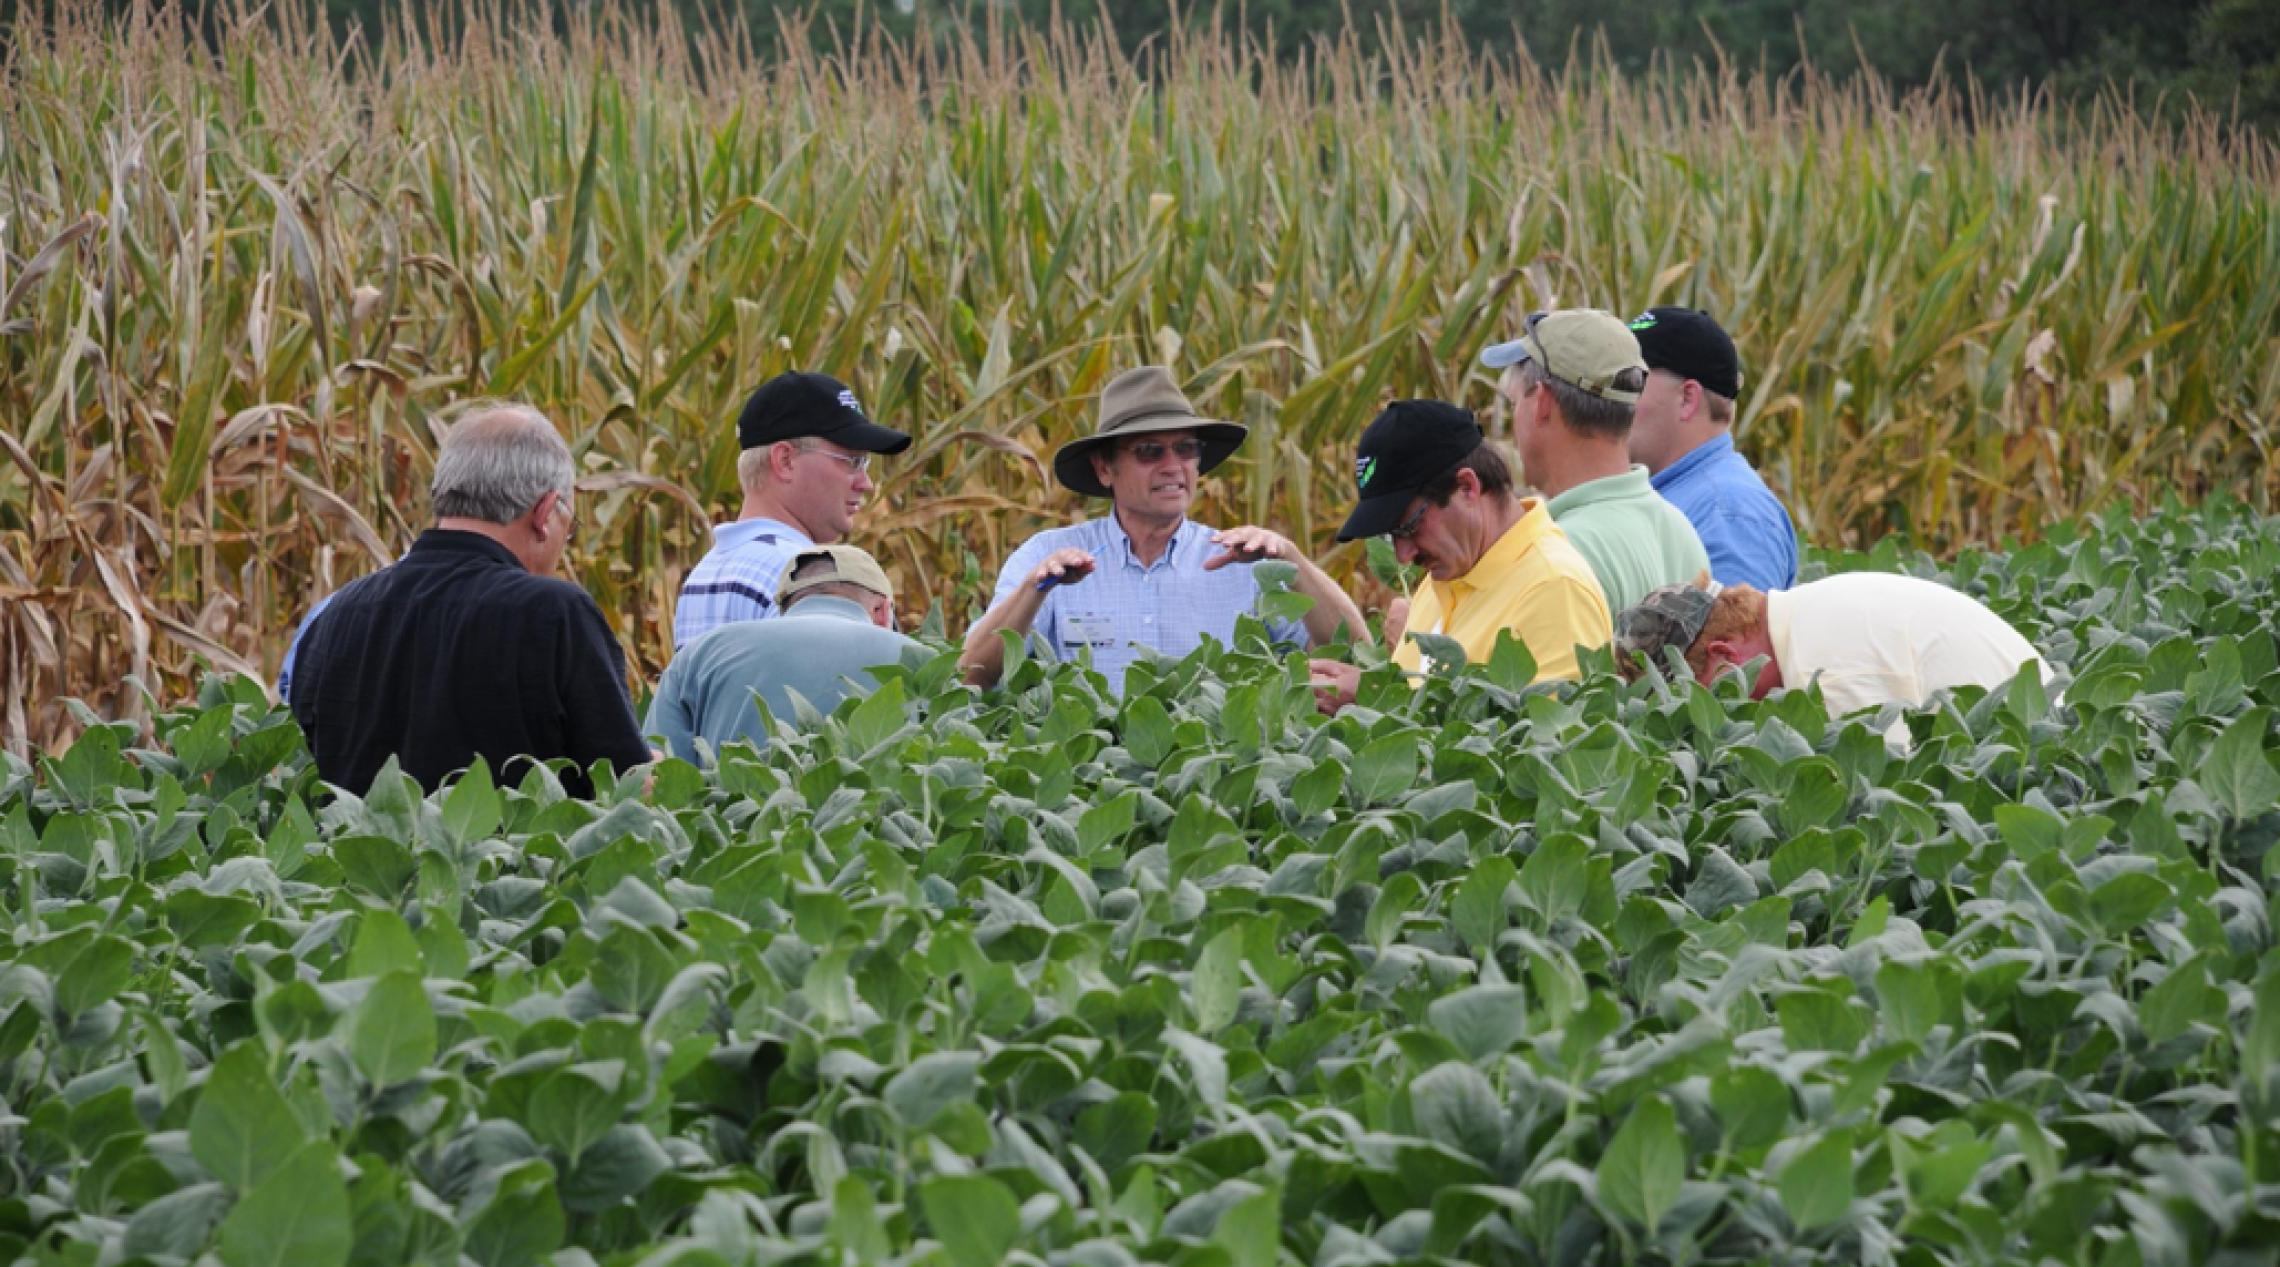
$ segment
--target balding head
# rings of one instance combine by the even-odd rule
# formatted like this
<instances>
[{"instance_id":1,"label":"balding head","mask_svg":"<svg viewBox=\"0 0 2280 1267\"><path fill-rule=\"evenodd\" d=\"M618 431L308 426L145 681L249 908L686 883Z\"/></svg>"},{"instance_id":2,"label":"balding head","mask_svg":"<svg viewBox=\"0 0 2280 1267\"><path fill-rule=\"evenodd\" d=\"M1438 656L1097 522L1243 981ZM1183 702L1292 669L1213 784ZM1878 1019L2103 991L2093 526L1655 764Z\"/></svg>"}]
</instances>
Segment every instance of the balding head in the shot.
<instances>
[{"instance_id":1,"label":"balding head","mask_svg":"<svg viewBox=\"0 0 2280 1267\"><path fill-rule=\"evenodd\" d=\"M575 480L575 467L567 446L553 424L537 410L517 403L478 404L446 432L431 481L431 499L437 519L472 519L502 526L529 512L549 491L568 499Z\"/></svg>"}]
</instances>

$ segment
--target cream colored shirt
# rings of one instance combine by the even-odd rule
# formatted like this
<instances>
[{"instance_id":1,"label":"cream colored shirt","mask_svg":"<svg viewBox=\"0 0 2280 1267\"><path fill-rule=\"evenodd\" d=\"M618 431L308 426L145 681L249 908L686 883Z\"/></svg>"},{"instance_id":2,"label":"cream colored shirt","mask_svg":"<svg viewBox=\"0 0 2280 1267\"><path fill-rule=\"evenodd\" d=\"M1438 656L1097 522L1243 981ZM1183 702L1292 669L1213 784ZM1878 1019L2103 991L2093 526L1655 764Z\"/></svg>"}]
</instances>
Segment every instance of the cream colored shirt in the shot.
<instances>
[{"instance_id":1,"label":"cream colored shirt","mask_svg":"<svg viewBox=\"0 0 2280 1267\"><path fill-rule=\"evenodd\" d=\"M1540 500L1527 499L1522 517L1462 576L1448 583L1430 579L1415 595L1407 631L1448 635L1462 645L1470 663L1487 661L1500 631L1510 629L1528 648L1538 665L1536 681L1578 677L1577 647L1597 648L1610 642L1612 618L1596 577ZM1391 658L1406 670L1419 671L1422 657L1416 642L1405 637Z\"/></svg>"},{"instance_id":2,"label":"cream colored shirt","mask_svg":"<svg viewBox=\"0 0 2280 1267\"><path fill-rule=\"evenodd\" d=\"M1970 685L1994 689L2008 683L2024 664L2033 663L2047 683L2048 664L2020 633L1977 600L1938 583L1902 575L1863 572L1842 574L1767 594L1767 628L1784 685L1798 688L1818 679L1831 717L1892 703L1920 706L1937 691Z\"/></svg>"}]
</instances>

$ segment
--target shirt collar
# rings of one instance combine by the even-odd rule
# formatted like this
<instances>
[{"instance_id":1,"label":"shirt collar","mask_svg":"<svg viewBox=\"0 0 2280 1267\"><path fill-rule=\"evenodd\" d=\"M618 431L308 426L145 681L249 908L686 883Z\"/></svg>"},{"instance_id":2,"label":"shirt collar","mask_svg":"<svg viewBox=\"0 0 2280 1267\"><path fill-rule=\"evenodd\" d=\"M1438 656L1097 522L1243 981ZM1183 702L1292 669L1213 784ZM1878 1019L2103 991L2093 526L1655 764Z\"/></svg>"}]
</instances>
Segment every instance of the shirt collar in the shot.
<instances>
[{"instance_id":1,"label":"shirt collar","mask_svg":"<svg viewBox=\"0 0 2280 1267\"><path fill-rule=\"evenodd\" d=\"M833 594L814 594L798 600L794 606L785 613L785 618L798 618L813 617L851 621L866 624L872 623L870 613L863 605L851 599Z\"/></svg>"},{"instance_id":2,"label":"shirt collar","mask_svg":"<svg viewBox=\"0 0 2280 1267\"><path fill-rule=\"evenodd\" d=\"M448 553L487 556L499 562L521 569L521 561L504 545L483 534L469 531L432 527L423 531L411 547L412 551L422 553Z\"/></svg>"},{"instance_id":3,"label":"shirt collar","mask_svg":"<svg viewBox=\"0 0 2280 1267\"><path fill-rule=\"evenodd\" d=\"M1449 589L1462 593L1482 588L1494 578L1515 565L1538 544L1554 525L1548 506L1540 499L1528 498L1520 501L1523 512L1519 519L1482 555L1466 573L1447 584Z\"/></svg>"},{"instance_id":4,"label":"shirt collar","mask_svg":"<svg viewBox=\"0 0 2280 1267\"><path fill-rule=\"evenodd\" d=\"M1652 489L1646 469L1643 465L1633 465L1623 473L1591 480L1567 490L1545 503L1555 518L1584 507L1651 495Z\"/></svg>"},{"instance_id":5,"label":"shirt collar","mask_svg":"<svg viewBox=\"0 0 2280 1267\"><path fill-rule=\"evenodd\" d=\"M763 516L716 525L712 529L715 549L730 549L742 546L762 537L771 537L781 541L788 539L791 543L803 546L816 544L803 531L787 523Z\"/></svg>"},{"instance_id":6,"label":"shirt collar","mask_svg":"<svg viewBox=\"0 0 2280 1267\"><path fill-rule=\"evenodd\" d=\"M1735 451L1731 431L1726 431L1701 444L1650 478L1652 487L1659 491L1716 462L1723 455Z\"/></svg>"},{"instance_id":7,"label":"shirt collar","mask_svg":"<svg viewBox=\"0 0 2280 1267\"><path fill-rule=\"evenodd\" d=\"M1181 545L1189 538L1191 530L1200 531L1200 526L1193 521L1183 518L1170 536L1163 554L1154 565L1142 567L1132 541L1120 518L1112 511L1105 522L1111 543L1121 548L1125 565L1147 571L1172 566L1179 556Z\"/></svg>"}]
</instances>

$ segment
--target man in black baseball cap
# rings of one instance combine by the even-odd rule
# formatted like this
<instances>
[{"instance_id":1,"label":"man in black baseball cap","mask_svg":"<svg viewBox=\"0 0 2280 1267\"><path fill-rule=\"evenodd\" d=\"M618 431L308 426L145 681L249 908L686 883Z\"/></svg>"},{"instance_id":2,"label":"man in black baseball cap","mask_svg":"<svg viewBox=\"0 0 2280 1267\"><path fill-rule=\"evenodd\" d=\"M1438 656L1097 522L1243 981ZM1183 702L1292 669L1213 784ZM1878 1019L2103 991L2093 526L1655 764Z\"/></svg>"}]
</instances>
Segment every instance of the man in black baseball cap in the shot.
<instances>
[{"instance_id":1,"label":"man in black baseball cap","mask_svg":"<svg viewBox=\"0 0 2280 1267\"><path fill-rule=\"evenodd\" d=\"M865 496L874 489L869 469L875 455L901 453L913 443L909 435L870 421L851 388L826 374L790 371L767 381L750 395L737 421L742 451L737 468L743 500L737 520L715 526L713 547L684 580L676 607L674 637L678 648L723 624L778 616L777 589L784 567L798 551L845 540Z\"/></svg>"},{"instance_id":2,"label":"man in black baseball cap","mask_svg":"<svg viewBox=\"0 0 2280 1267\"><path fill-rule=\"evenodd\" d=\"M1405 632L1442 634L1460 643L1471 661L1487 660L1500 634L1509 632L1527 646L1537 663L1539 678L1573 678L1579 670L1576 648L1606 645L1613 624L1596 576L1539 500L1517 497L1510 467L1466 409L1438 400L1400 400L1388 405L1362 434L1356 460L1358 503L1339 532L1339 540L1388 535L1401 562L1429 572L1407 615ZM1338 661L1315 660L1311 670L1323 707L1331 712L1351 701L1359 671ZM1423 666L1418 644L1404 638L1392 654L1398 665L1415 672Z\"/></svg>"},{"instance_id":3,"label":"man in black baseball cap","mask_svg":"<svg viewBox=\"0 0 2280 1267\"><path fill-rule=\"evenodd\" d=\"M1629 442L1630 458L1649 469L1652 487L1691 521L1708 555L1713 578L1723 584L1747 584L1765 591L1787 588L1795 583L1798 560L1796 530L1786 509L1734 444L1730 430L1744 377L1737 349L1728 334L1707 313L1684 307L1656 307L1643 312L1629 323L1649 370L1648 381L1637 402Z\"/></svg>"}]
</instances>

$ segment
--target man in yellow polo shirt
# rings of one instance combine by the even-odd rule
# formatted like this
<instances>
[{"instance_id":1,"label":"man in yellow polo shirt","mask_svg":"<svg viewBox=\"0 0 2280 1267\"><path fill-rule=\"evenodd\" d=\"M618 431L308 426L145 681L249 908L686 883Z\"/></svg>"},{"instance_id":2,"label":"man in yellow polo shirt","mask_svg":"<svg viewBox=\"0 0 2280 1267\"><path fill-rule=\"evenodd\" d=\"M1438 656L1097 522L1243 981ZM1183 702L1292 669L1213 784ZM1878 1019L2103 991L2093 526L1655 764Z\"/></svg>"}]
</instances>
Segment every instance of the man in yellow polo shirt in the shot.
<instances>
[{"instance_id":1,"label":"man in yellow polo shirt","mask_svg":"<svg viewBox=\"0 0 2280 1267\"><path fill-rule=\"evenodd\" d=\"M1460 643L1469 661L1487 660L1499 633L1508 629L1527 647L1538 665L1538 681L1578 676L1577 649L1603 647L1612 637L1612 617L1597 578L1540 500L1517 497L1510 467L1481 431L1470 412L1446 402L1413 399L1390 404L1363 434L1357 451L1359 502L1338 535L1341 541L1383 535L1391 537L1400 562L1425 569L1431 577L1415 598L1405 631L1446 636ZM1337 661L1315 660L1311 672L1326 712L1352 702L1359 669ZM1413 672L1423 667L1420 647L1405 637L1392 656L1397 664Z\"/></svg>"}]
</instances>

